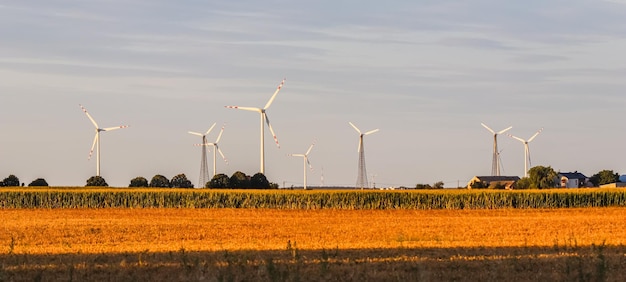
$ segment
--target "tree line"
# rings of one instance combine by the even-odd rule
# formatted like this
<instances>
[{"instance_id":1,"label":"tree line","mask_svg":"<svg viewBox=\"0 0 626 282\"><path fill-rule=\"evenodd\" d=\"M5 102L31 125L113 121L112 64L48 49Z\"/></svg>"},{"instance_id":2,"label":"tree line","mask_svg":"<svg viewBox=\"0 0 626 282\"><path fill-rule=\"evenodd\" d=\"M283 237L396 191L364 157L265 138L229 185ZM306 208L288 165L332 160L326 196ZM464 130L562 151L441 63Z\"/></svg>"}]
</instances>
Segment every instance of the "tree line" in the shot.
<instances>
[{"instance_id":1,"label":"tree line","mask_svg":"<svg viewBox=\"0 0 626 282\"><path fill-rule=\"evenodd\" d=\"M225 174L217 174L201 188L224 189L278 189L278 184L269 182L263 173L257 173L252 176L247 175L241 171L237 171L230 177ZM141 176L133 178L127 187L145 187L168 188L194 188L194 186L183 172L168 179L165 175L158 174L152 177L149 182L147 178ZM86 187L108 187L109 185L103 177L99 176L93 176L86 180ZM14 175L10 175L0 182L0 187L9 187L26 186ZM43 186L49 186L45 179L39 178L30 183L28 187Z\"/></svg>"},{"instance_id":2,"label":"tree line","mask_svg":"<svg viewBox=\"0 0 626 282\"><path fill-rule=\"evenodd\" d=\"M0 181L0 187L10 187L21 186L25 186L24 183L20 182L19 178L12 174ZM41 178L38 178L34 180L27 186L49 186L45 179Z\"/></svg>"}]
</instances>

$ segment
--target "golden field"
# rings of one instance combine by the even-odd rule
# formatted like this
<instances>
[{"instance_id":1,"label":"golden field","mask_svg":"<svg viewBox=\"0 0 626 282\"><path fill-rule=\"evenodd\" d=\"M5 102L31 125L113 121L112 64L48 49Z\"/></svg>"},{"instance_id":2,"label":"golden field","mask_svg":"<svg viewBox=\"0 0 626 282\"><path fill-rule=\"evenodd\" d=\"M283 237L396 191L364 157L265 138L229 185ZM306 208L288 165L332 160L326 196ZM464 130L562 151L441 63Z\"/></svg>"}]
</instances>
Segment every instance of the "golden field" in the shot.
<instances>
[{"instance_id":1,"label":"golden field","mask_svg":"<svg viewBox=\"0 0 626 282\"><path fill-rule=\"evenodd\" d=\"M324 280L328 281L485 280L598 280L618 281L626 279L626 227L626 208L588 208L584 209L414 210L286 210L262 209L0 209L0 257L2 261L0 280L46 280L128 280L285 281Z\"/></svg>"}]
</instances>

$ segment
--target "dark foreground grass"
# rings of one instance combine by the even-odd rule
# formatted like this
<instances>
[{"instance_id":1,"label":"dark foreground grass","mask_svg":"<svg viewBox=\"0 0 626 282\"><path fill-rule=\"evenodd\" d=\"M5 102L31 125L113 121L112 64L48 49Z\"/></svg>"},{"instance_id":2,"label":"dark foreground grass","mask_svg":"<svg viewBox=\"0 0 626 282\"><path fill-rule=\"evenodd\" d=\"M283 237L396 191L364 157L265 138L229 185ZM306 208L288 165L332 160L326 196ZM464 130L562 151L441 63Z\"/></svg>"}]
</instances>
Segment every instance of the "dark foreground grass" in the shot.
<instances>
[{"instance_id":1,"label":"dark foreground grass","mask_svg":"<svg viewBox=\"0 0 626 282\"><path fill-rule=\"evenodd\" d=\"M418 248L299 250L295 243L288 242L284 250L262 251L243 251L191 252L183 249L172 252L151 252L103 254L59 254L53 255L1 254L0 281L6 281L626 281L626 247L601 245L578 247L572 242L566 246L540 247L458 248Z\"/></svg>"}]
</instances>

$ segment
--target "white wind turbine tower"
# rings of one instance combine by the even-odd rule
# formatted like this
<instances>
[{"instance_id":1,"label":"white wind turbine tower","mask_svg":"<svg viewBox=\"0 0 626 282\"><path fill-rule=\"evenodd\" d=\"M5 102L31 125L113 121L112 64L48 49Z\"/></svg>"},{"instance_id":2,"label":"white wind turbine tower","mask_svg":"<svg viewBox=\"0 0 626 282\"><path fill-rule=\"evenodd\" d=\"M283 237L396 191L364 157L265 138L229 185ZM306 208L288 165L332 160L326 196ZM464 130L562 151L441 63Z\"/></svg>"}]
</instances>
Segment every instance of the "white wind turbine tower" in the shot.
<instances>
[{"instance_id":1,"label":"white wind turbine tower","mask_svg":"<svg viewBox=\"0 0 626 282\"><path fill-rule=\"evenodd\" d=\"M303 181L303 187L305 191L307 188L307 163L312 171L313 169L308 159L308 156L315 144L315 140L310 146L306 153L304 154L289 154L289 156L298 157L302 157L303 159L304 183Z\"/></svg>"},{"instance_id":2,"label":"white wind turbine tower","mask_svg":"<svg viewBox=\"0 0 626 282\"><path fill-rule=\"evenodd\" d=\"M368 182L366 170L365 157L363 141L363 137L367 135L372 134L380 130L376 129L363 133L352 123L350 122L348 123L358 132L359 136L359 141L358 150L359 154L358 173L356 185L356 188L361 188L368 187Z\"/></svg>"},{"instance_id":3,"label":"white wind turbine tower","mask_svg":"<svg viewBox=\"0 0 626 282\"><path fill-rule=\"evenodd\" d=\"M214 147L213 156L213 178L216 174L216 154L219 152L226 164L228 164L228 161L221 150L218 144L224 131L225 125L223 125L219 134L215 142L211 143L207 143L208 146L210 146Z\"/></svg>"},{"instance_id":4,"label":"white wind turbine tower","mask_svg":"<svg viewBox=\"0 0 626 282\"><path fill-rule=\"evenodd\" d=\"M94 150L94 148L96 148L97 166L96 169L96 176L100 176L100 132L105 131L110 131L118 129L126 128L129 126L125 125L115 127L101 128L100 128L96 122L87 111L80 103L79 105L82 110L87 116L94 126L96 131L94 139L89 155L88 160L90 160ZM97 145L97 149L96 147L96 143Z\"/></svg>"},{"instance_id":5,"label":"white wind turbine tower","mask_svg":"<svg viewBox=\"0 0 626 282\"><path fill-rule=\"evenodd\" d=\"M278 148L280 148L276 135L274 132L266 113L266 110L270 107L276 96L284 85L285 79L283 79L277 88L273 95L263 108L246 107L232 106L226 106L226 108L237 109L258 112L260 115L260 173L265 174L265 167L264 144L264 121L268 126L270 131Z\"/></svg>"},{"instance_id":6,"label":"white wind turbine tower","mask_svg":"<svg viewBox=\"0 0 626 282\"><path fill-rule=\"evenodd\" d=\"M508 134L508 136L517 140L523 143L524 144L525 172L525 177L528 177L528 172L529 168L531 165L531 161L529 147L529 143L531 142L542 132L543 128L541 128L531 137L527 140Z\"/></svg>"},{"instance_id":7,"label":"white wind turbine tower","mask_svg":"<svg viewBox=\"0 0 626 282\"><path fill-rule=\"evenodd\" d=\"M196 132L190 131L188 131L188 133L193 135L200 136L202 139L202 143L198 145L202 146L201 165L199 177L198 189L204 187L207 182L209 181L208 176L207 153L207 149L208 143L206 137L212 130L216 124L215 122L204 134Z\"/></svg>"},{"instance_id":8,"label":"white wind turbine tower","mask_svg":"<svg viewBox=\"0 0 626 282\"><path fill-rule=\"evenodd\" d=\"M498 132L496 132L483 123L480 124L492 133L494 138L493 149L492 170L492 176L500 176L500 170L499 153L497 143L497 136L511 129L513 127L511 126Z\"/></svg>"}]
</instances>

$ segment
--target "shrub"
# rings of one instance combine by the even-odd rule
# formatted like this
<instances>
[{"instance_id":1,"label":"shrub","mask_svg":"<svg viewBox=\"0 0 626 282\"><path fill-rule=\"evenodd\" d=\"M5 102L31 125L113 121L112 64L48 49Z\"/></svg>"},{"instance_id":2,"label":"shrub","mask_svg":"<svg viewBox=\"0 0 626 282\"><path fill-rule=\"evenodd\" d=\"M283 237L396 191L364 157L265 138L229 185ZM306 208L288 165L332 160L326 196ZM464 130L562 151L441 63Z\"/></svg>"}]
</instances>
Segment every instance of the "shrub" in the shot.
<instances>
[{"instance_id":1,"label":"shrub","mask_svg":"<svg viewBox=\"0 0 626 282\"><path fill-rule=\"evenodd\" d=\"M230 180L228 176L224 174L217 174L210 180L212 181L207 182L205 186L207 188L228 188L230 185Z\"/></svg>"},{"instance_id":2,"label":"shrub","mask_svg":"<svg viewBox=\"0 0 626 282\"><path fill-rule=\"evenodd\" d=\"M150 187L156 187L165 188L169 188L170 186L170 182L165 176L161 175L155 175L151 180L149 184Z\"/></svg>"},{"instance_id":3,"label":"shrub","mask_svg":"<svg viewBox=\"0 0 626 282\"><path fill-rule=\"evenodd\" d=\"M9 187L20 186L20 182L18 178L14 175L10 175L2 181L2 185L0 185L1 186Z\"/></svg>"},{"instance_id":4,"label":"shrub","mask_svg":"<svg viewBox=\"0 0 626 282\"><path fill-rule=\"evenodd\" d=\"M251 188L260 189L268 189L270 188L270 184L265 175L259 172L252 176L250 180L250 186Z\"/></svg>"},{"instance_id":5,"label":"shrub","mask_svg":"<svg viewBox=\"0 0 626 282\"><path fill-rule=\"evenodd\" d=\"M99 176L93 176L89 178L86 183L86 186L91 186L104 187L108 186L108 185L103 177Z\"/></svg>"},{"instance_id":6,"label":"shrub","mask_svg":"<svg viewBox=\"0 0 626 282\"><path fill-rule=\"evenodd\" d=\"M129 185L129 187L148 187L149 185L149 184L146 178L142 177L134 177L136 178L132 179Z\"/></svg>"},{"instance_id":7,"label":"shrub","mask_svg":"<svg viewBox=\"0 0 626 282\"><path fill-rule=\"evenodd\" d=\"M194 187L190 180L188 180L185 174L178 174L171 179L170 183L170 187L177 188L192 188Z\"/></svg>"},{"instance_id":8,"label":"shrub","mask_svg":"<svg viewBox=\"0 0 626 282\"><path fill-rule=\"evenodd\" d=\"M248 176L242 172L240 171L236 171L230 178L230 183L229 187L232 188L238 189L245 188L250 188L250 180Z\"/></svg>"},{"instance_id":9,"label":"shrub","mask_svg":"<svg viewBox=\"0 0 626 282\"><path fill-rule=\"evenodd\" d=\"M36 178L38 179L34 180L28 185L29 187L34 186L49 186L45 179L41 178Z\"/></svg>"}]
</instances>

